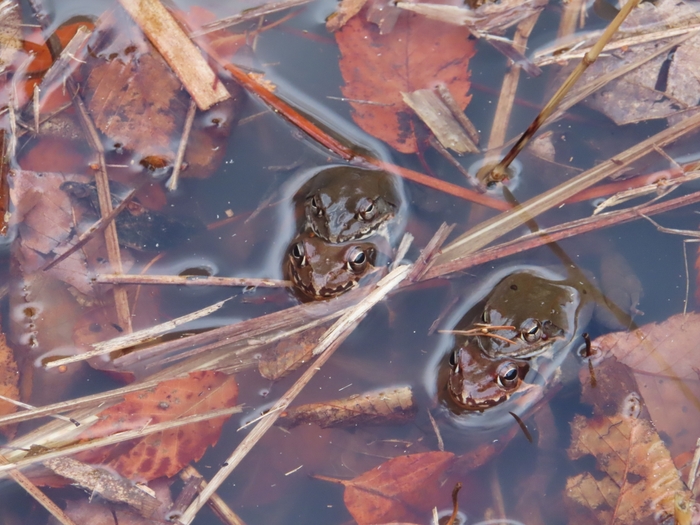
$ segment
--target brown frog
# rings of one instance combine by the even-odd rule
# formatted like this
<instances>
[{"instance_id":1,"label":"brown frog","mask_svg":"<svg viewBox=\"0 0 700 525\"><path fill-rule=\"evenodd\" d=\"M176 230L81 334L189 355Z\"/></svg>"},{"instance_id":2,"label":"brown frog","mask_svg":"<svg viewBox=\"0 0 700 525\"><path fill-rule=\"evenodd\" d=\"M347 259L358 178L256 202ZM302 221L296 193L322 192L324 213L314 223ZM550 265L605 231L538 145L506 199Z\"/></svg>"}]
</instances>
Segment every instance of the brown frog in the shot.
<instances>
[{"instance_id":1,"label":"brown frog","mask_svg":"<svg viewBox=\"0 0 700 525\"><path fill-rule=\"evenodd\" d=\"M566 347L576 331L576 324L587 323L590 316L590 309L585 307L585 312L580 311L588 302L588 294L585 283L568 280L556 281L525 271L521 271L509 275L499 282L488 297L480 318L474 323L474 328L481 326L484 334L473 336L478 345L488 357L494 358L506 355L513 358L530 358L544 353L562 343ZM580 319L583 312L584 318Z\"/></svg>"},{"instance_id":2,"label":"brown frog","mask_svg":"<svg viewBox=\"0 0 700 525\"><path fill-rule=\"evenodd\" d=\"M360 280L374 270L380 250L377 244L369 241L358 241L336 244L330 243L309 232L304 232L293 239L287 251L284 263L285 277L292 282L295 293L301 300L308 301L331 298L343 293L359 284Z\"/></svg>"},{"instance_id":3,"label":"brown frog","mask_svg":"<svg viewBox=\"0 0 700 525\"><path fill-rule=\"evenodd\" d=\"M502 403L509 399L521 386L530 368L530 364L527 360L504 357L493 359L486 357L478 347L468 341L464 341L450 353L449 363L450 367L446 387L451 399L460 409L481 411Z\"/></svg>"},{"instance_id":4,"label":"brown frog","mask_svg":"<svg viewBox=\"0 0 700 525\"><path fill-rule=\"evenodd\" d=\"M298 210L303 205L303 213L299 213L300 218L299 231L309 229L317 236L331 243L340 243L363 239L378 233L388 238L392 232L388 231L391 226L402 229L397 220L403 199L400 183L400 179L384 171L369 170L348 166L335 166L323 170L310 179L296 194L294 198Z\"/></svg>"}]
</instances>

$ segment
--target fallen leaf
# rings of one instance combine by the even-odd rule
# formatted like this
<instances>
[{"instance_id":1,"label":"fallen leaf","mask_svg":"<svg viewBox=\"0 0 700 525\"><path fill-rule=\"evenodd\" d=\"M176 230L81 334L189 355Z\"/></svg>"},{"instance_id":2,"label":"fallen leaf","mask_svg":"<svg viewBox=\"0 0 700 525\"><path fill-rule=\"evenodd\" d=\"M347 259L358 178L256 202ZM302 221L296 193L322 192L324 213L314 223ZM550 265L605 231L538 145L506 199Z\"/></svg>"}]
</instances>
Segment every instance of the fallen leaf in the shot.
<instances>
[{"instance_id":1,"label":"fallen leaf","mask_svg":"<svg viewBox=\"0 0 700 525\"><path fill-rule=\"evenodd\" d=\"M566 487L567 496L593 512L601 524L635 524L648 521L652 518L660 523L674 514L676 496L680 493L687 502L693 498L684 485L668 451L649 421L638 416L634 409L630 411L621 406L620 412L612 416L599 415L591 419L576 415L572 424L572 444L569 450L570 459L576 459L590 454L596 457L598 468L607 475L599 479L590 473L579 474L568 479Z\"/></svg>"},{"instance_id":2,"label":"fallen leaf","mask_svg":"<svg viewBox=\"0 0 700 525\"><path fill-rule=\"evenodd\" d=\"M305 423L314 423L323 428L338 427L344 427L373 424L401 424L413 419L418 407L414 404L412 392L409 386L395 389L359 395L354 395L344 399L303 405L287 411L281 414L277 424L290 428Z\"/></svg>"},{"instance_id":3,"label":"fallen leaf","mask_svg":"<svg viewBox=\"0 0 700 525\"><path fill-rule=\"evenodd\" d=\"M141 428L147 425L234 406L237 398L237 387L234 377L211 371L192 372L188 377L164 381L151 390L126 395L124 401L105 410L99 414L100 421L79 435L79 439L87 441L119 432ZM103 447L94 451L79 454L77 459L86 463L103 464L115 469L121 475L132 480L150 480L163 476L170 477L176 474L189 462L199 460L209 446L213 446L217 441L226 418L218 418L171 429L112 447Z\"/></svg>"},{"instance_id":4,"label":"fallen leaf","mask_svg":"<svg viewBox=\"0 0 700 525\"><path fill-rule=\"evenodd\" d=\"M112 143L117 150L124 149L135 152L137 164L144 157L154 156L167 158L170 164L175 159L175 147L173 140L183 125L189 102L187 93L183 90L179 80L165 61L127 15L122 10L115 10L112 16L102 17L95 31L101 37L86 63L85 102L96 126Z\"/></svg>"},{"instance_id":5,"label":"fallen leaf","mask_svg":"<svg viewBox=\"0 0 700 525\"><path fill-rule=\"evenodd\" d=\"M468 93L470 86L469 59L476 53L468 29L431 20L413 13L401 12L391 34L381 34L377 27L366 20L365 9L359 15L354 17L335 34L341 54L340 67L345 84L342 88L343 95L348 98L353 109L352 119L366 132L384 141L402 153L415 153L418 149L417 139L414 130L413 114L403 101L401 93L430 88L439 83L444 83L453 95L460 109L464 110L472 97Z\"/></svg>"},{"instance_id":6,"label":"fallen leaf","mask_svg":"<svg viewBox=\"0 0 700 525\"><path fill-rule=\"evenodd\" d=\"M344 501L348 510L359 525L365 525L407 521L422 521L424 514L437 505L446 504L449 499L442 488L440 481L454 460L454 454L447 452L428 452L393 458L352 480L340 482L345 486Z\"/></svg>"},{"instance_id":7,"label":"fallen leaf","mask_svg":"<svg viewBox=\"0 0 700 525\"><path fill-rule=\"evenodd\" d=\"M619 125L674 116L685 118L694 114L690 110L697 105L697 93L700 88L700 79L697 75L700 53L700 36L694 36L614 80L586 99L586 105L605 114ZM700 20L696 6L688 2L669 0L661 0L655 3L642 3L631 12L621 28L621 37L633 34L646 33L697 24ZM584 85L603 75L635 62L653 53L663 45L672 42L670 38L616 50L608 56L599 58L586 72L579 82Z\"/></svg>"},{"instance_id":8,"label":"fallen leaf","mask_svg":"<svg viewBox=\"0 0 700 525\"><path fill-rule=\"evenodd\" d=\"M663 322L644 325L636 330L610 333L596 339L592 344L592 351L601 358L611 355L632 369L641 394L656 428L670 437L669 448L674 457L695 447L695 440L700 436L700 379L697 372L700 368L700 313L676 314Z\"/></svg>"}]
</instances>

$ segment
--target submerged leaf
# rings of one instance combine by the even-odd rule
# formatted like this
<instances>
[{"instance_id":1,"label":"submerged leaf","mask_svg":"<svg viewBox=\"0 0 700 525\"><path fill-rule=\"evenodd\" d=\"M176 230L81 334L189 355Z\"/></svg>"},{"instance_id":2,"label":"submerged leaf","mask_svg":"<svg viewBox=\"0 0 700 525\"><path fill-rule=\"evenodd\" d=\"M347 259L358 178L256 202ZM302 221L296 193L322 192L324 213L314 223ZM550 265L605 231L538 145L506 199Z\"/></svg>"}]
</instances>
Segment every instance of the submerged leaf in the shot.
<instances>
[{"instance_id":1,"label":"submerged leaf","mask_svg":"<svg viewBox=\"0 0 700 525\"><path fill-rule=\"evenodd\" d=\"M474 44L467 29L428 19L416 14L401 12L395 25L390 34L381 34L377 26L367 21L364 11L351 19L340 31L335 33L342 57L339 65L345 82L342 90L353 108L353 119L366 132L384 141L402 153L412 153L417 151L417 140L414 129L413 113L402 100L401 92L409 92L432 87L441 82L447 85L462 111L472 98L468 93L470 86L468 64L474 53Z\"/></svg>"}]
</instances>

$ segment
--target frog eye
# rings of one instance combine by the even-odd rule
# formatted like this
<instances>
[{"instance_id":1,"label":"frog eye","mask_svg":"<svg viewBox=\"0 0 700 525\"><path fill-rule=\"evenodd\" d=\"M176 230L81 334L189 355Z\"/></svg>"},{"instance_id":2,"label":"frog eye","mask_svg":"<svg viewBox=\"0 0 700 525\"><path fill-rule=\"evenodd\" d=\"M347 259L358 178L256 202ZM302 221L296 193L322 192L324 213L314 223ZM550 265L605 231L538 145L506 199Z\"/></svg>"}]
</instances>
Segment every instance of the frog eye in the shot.
<instances>
[{"instance_id":1,"label":"frog eye","mask_svg":"<svg viewBox=\"0 0 700 525\"><path fill-rule=\"evenodd\" d=\"M346 258L348 267L350 270L357 274L362 273L367 267L369 263L369 259L367 255L364 250L358 247L354 247L349 250Z\"/></svg>"},{"instance_id":2,"label":"frog eye","mask_svg":"<svg viewBox=\"0 0 700 525\"><path fill-rule=\"evenodd\" d=\"M292 257L296 263L300 266L304 266L306 263L306 258L305 253L304 246L302 242L298 242L293 245L290 252Z\"/></svg>"},{"instance_id":3,"label":"frog eye","mask_svg":"<svg viewBox=\"0 0 700 525\"><path fill-rule=\"evenodd\" d=\"M498 385L505 389L511 390L517 386L520 380L518 368L515 363L508 362L501 365L498 370L496 380Z\"/></svg>"},{"instance_id":4,"label":"frog eye","mask_svg":"<svg viewBox=\"0 0 700 525\"><path fill-rule=\"evenodd\" d=\"M377 208L373 201L367 200L361 204L358 214L361 219L368 222L374 219L377 213Z\"/></svg>"},{"instance_id":5,"label":"frog eye","mask_svg":"<svg viewBox=\"0 0 700 525\"><path fill-rule=\"evenodd\" d=\"M454 367L456 372L457 371L456 367L458 366L459 360L459 349L457 349L450 353L449 360L449 362L450 366Z\"/></svg>"},{"instance_id":6,"label":"frog eye","mask_svg":"<svg viewBox=\"0 0 700 525\"><path fill-rule=\"evenodd\" d=\"M484 310L482 314L481 319L484 324L490 324L490 315L488 311L489 310Z\"/></svg>"},{"instance_id":7,"label":"frog eye","mask_svg":"<svg viewBox=\"0 0 700 525\"><path fill-rule=\"evenodd\" d=\"M319 199L314 195L311 200L310 205L313 215L320 217L324 215L324 211L322 207L319 202Z\"/></svg>"},{"instance_id":8,"label":"frog eye","mask_svg":"<svg viewBox=\"0 0 700 525\"><path fill-rule=\"evenodd\" d=\"M542 324L538 321L534 319L528 319L522 323L520 329L521 337L525 342L529 343L533 343L539 341L542 337Z\"/></svg>"}]
</instances>

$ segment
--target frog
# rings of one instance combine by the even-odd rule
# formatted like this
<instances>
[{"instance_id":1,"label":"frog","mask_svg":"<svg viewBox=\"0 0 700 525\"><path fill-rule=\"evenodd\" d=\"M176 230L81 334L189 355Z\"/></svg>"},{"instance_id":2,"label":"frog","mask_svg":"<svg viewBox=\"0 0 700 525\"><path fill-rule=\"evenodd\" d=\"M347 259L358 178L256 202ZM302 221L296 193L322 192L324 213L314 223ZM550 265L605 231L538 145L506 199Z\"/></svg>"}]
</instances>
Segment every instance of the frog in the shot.
<instances>
[{"instance_id":1,"label":"frog","mask_svg":"<svg viewBox=\"0 0 700 525\"><path fill-rule=\"evenodd\" d=\"M379 233L389 240L395 230L401 230L399 217L403 199L399 178L385 171L365 169L353 166L333 166L324 169L316 174L299 189L294 198L300 221L298 231L308 229L318 237L330 243L341 243L365 239Z\"/></svg>"},{"instance_id":2,"label":"frog","mask_svg":"<svg viewBox=\"0 0 700 525\"><path fill-rule=\"evenodd\" d=\"M381 247L371 240L363 241L352 241L344 243L330 243L309 231L305 231L295 237L291 242L287 250L283 267L286 279L291 281L294 293L301 300L306 302L333 298L359 285L361 280L378 267L379 256L383 253Z\"/></svg>"},{"instance_id":3,"label":"frog","mask_svg":"<svg viewBox=\"0 0 700 525\"><path fill-rule=\"evenodd\" d=\"M449 363L449 371L446 381L446 388L450 399L458 408L470 411L482 411L505 402L515 393L518 392L530 369L530 360L507 357L501 357L494 359L485 356L479 347L472 341L464 339L450 352Z\"/></svg>"},{"instance_id":4,"label":"frog","mask_svg":"<svg viewBox=\"0 0 700 525\"><path fill-rule=\"evenodd\" d=\"M576 330L576 320L582 321L580 309L588 302L587 283L573 279L557 281L526 271L520 271L508 275L499 282L488 297L480 317L473 325L476 333L473 337L476 343L487 357L494 358L506 355L512 358L531 358L553 350L561 344L567 345ZM584 322L588 321L590 314L587 307ZM484 335L479 335L479 327Z\"/></svg>"}]
</instances>

